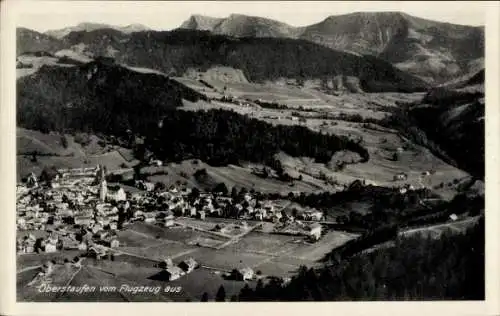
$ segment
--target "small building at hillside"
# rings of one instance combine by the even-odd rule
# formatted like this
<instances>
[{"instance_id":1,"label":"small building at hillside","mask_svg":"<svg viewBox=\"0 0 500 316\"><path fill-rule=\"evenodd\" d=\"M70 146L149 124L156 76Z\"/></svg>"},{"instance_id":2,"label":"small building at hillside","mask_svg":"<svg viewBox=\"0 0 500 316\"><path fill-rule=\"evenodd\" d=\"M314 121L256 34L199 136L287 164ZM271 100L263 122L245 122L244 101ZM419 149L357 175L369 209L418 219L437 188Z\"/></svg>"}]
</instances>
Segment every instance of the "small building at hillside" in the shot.
<instances>
[{"instance_id":1,"label":"small building at hillside","mask_svg":"<svg viewBox=\"0 0 500 316\"><path fill-rule=\"evenodd\" d=\"M169 281L171 281L179 279L184 273L182 269L178 267L174 266L169 266L171 267L168 267L164 270L164 274Z\"/></svg>"},{"instance_id":2,"label":"small building at hillside","mask_svg":"<svg viewBox=\"0 0 500 316\"><path fill-rule=\"evenodd\" d=\"M394 175L393 180L396 181L404 181L408 179L408 175L404 173L401 173Z\"/></svg>"},{"instance_id":3,"label":"small building at hillside","mask_svg":"<svg viewBox=\"0 0 500 316\"><path fill-rule=\"evenodd\" d=\"M111 239L110 244L110 248L118 248L120 244L118 239Z\"/></svg>"},{"instance_id":4,"label":"small building at hillside","mask_svg":"<svg viewBox=\"0 0 500 316\"><path fill-rule=\"evenodd\" d=\"M193 271L195 269L199 267L199 265L193 258L189 258L179 263L178 267L182 269L184 272L189 273Z\"/></svg>"},{"instance_id":5,"label":"small building at hillside","mask_svg":"<svg viewBox=\"0 0 500 316\"><path fill-rule=\"evenodd\" d=\"M238 270L232 270L234 271L233 275L235 279L243 281L253 279L253 278L255 274L254 270L248 267L247 268L243 268Z\"/></svg>"},{"instance_id":6,"label":"small building at hillside","mask_svg":"<svg viewBox=\"0 0 500 316\"><path fill-rule=\"evenodd\" d=\"M45 252L48 253L53 253L57 251L57 249L56 244L52 243L47 243L45 246Z\"/></svg>"},{"instance_id":7,"label":"small building at hillside","mask_svg":"<svg viewBox=\"0 0 500 316\"><path fill-rule=\"evenodd\" d=\"M172 219L165 219L165 222L164 227L171 227L175 226L175 221Z\"/></svg>"},{"instance_id":8,"label":"small building at hillside","mask_svg":"<svg viewBox=\"0 0 500 316\"><path fill-rule=\"evenodd\" d=\"M206 215L205 211L201 210L203 211L199 211L198 214L200 220L205 220Z\"/></svg>"},{"instance_id":9,"label":"small building at hillside","mask_svg":"<svg viewBox=\"0 0 500 316\"><path fill-rule=\"evenodd\" d=\"M308 231L308 236L313 240L318 240L321 238L322 232L322 228L321 224L317 223L313 223L315 224L310 225Z\"/></svg>"}]
</instances>

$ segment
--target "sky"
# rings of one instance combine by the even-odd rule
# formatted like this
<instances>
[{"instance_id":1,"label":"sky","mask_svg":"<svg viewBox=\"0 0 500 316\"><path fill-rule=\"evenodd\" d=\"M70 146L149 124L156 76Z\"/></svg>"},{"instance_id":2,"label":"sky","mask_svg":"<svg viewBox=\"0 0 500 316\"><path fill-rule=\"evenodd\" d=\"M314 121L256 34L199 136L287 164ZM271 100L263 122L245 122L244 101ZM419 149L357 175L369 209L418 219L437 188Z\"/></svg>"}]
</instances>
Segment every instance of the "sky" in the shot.
<instances>
[{"instance_id":1,"label":"sky","mask_svg":"<svg viewBox=\"0 0 500 316\"><path fill-rule=\"evenodd\" d=\"M355 2L339 1L186 1L147 1L141 2L125 1L13 1L17 26L26 27L40 32L72 26L82 22L103 23L113 25L126 25L138 23L155 30L170 30L178 27L193 14L198 14L216 17L226 17L232 13L258 16L270 18L296 26L303 26L317 23L331 15L337 15L355 12L392 11L401 11L418 17L457 24L472 25L476 26L485 24L485 13L489 5L495 5L495 2L457 1L450 2L368 1Z\"/></svg>"}]
</instances>

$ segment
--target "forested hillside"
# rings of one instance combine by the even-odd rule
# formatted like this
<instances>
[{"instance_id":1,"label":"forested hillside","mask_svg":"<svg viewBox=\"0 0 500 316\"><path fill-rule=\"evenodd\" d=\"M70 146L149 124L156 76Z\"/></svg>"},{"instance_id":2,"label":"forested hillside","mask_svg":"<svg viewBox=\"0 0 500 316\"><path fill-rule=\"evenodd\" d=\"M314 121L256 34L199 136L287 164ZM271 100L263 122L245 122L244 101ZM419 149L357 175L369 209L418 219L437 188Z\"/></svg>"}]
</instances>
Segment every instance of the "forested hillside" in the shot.
<instances>
[{"instance_id":1,"label":"forested hillside","mask_svg":"<svg viewBox=\"0 0 500 316\"><path fill-rule=\"evenodd\" d=\"M63 44L57 38L25 28L16 28L16 45L17 55L20 55L29 52L45 51L50 52L54 52L62 48Z\"/></svg>"},{"instance_id":2,"label":"forested hillside","mask_svg":"<svg viewBox=\"0 0 500 316\"><path fill-rule=\"evenodd\" d=\"M409 115L413 117L420 128L425 131L428 136L442 148L455 160L460 168L469 172L479 178L484 178L485 148L485 118L484 69L463 83L459 83L448 87L441 87L430 90L420 104L410 108Z\"/></svg>"},{"instance_id":3,"label":"forested hillside","mask_svg":"<svg viewBox=\"0 0 500 316\"><path fill-rule=\"evenodd\" d=\"M287 126L283 125L275 126L259 120L246 117L231 111L220 110L196 111L172 111L162 119L162 128L157 132L150 130L148 144L152 145L150 149L163 159L172 160L181 160L191 158L198 158L213 165L237 164L241 161L250 161L272 163L274 154L282 150L292 156L305 156L314 158L319 162L327 163L336 151L343 150L348 150L359 153L365 163L369 158L368 151L359 143L344 137L316 133L303 126Z\"/></svg>"},{"instance_id":4,"label":"forested hillside","mask_svg":"<svg viewBox=\"0 0 500 316\"><path fill-rule=\"evenodd\" d=\"M108 133L115 135L124 135L127 130L142 131L156 125L159 116L171 109L181 105L181 98L197 98L196 93L161 75L137 73L113 64L112 62L97 61L80 66L72 67L43 66L37 73L19 79L17 83L17 120L20 127L44 131L52 131L71 130Z\"/></svg>"}]
</instances>

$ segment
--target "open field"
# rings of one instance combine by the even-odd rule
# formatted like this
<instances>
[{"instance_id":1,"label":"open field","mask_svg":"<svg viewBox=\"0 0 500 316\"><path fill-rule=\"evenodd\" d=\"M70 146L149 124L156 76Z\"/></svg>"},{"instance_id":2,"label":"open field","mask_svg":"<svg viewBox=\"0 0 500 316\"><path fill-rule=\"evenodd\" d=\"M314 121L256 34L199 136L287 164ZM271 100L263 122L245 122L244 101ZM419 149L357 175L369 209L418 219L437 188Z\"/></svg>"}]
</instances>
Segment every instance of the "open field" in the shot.
<instances>
[{"instance_id":1,"label":"open field","mask_svg":"<svg viewBox=\"0 0 500 316\"><path fill-rule=\"evenodd\" d=\"M325 254L329 253L333 249L338 247L353 239L357 238L360 235L337 231L330 231L324 235L321 239L313 244L309 245L305 244L300 245L293 250L293 256L296 257L311 260L319 260L323 258Z\"/></svg>"},{"instance_id":2,"label":"open field","mask_svg":"<svg viewBox=\"0 0 500 316\"><path fill-rule=\"evenodd\" d=\"M304 237L251 232L234 243L231 243L222 249L214 249L203 247L190 246L189 240L194 238L181 234L192 234L191 230L182 228L168 229L141 223L136 223L132 226L128 226L130 231L140 231L140 234L132 233L128 234L129 244L139 245L134 247L119 247L119 251L160 261L168 257L172 258L177 262L192 257L203 266L224 271L246 267L258 267L262 265L268 268L266 273L274 274L276 269L271 267L272 263L286 265L285 271L298 268L301 264L312 265L333 249L356 237L358 235L335 231L327 232L321 240L312 244L304 242ZM148 238L143 235L155 236L160 233L160 239L153 239L152 245L147 245ZM214 240L214 236L197 237ZM216 221L204 226L210 228ZM201 221L192 221L200 223L200 228L205 223ZM119 255L115 260L121 262ZM133 242L133 238L137 238L138 242ZM158 244L159 240L163 243ZM150 262L145 264L149 266Z\"/></svg>"},{"instance_id":3,"label":"open field","mask_svg":"<svg viewBox=\"0 0 500 316\"><path fill-rule=\"evenodd\" d=\"M197 231L190 229L185 229L180 227L166 228L157 225L153 225L140 222L138 222L128 227L133 230L151 237L152 238L157 238L174 241L174 242L189 243L189 241L196 238L201 237L223 241L227 241L227 238L216 236L213 234Z\"/></svg>"},{"instance_id":4,"label":"open field","mask_svg":"<svg viewBox=\"0 0 500 316\"><path fill-rule=\"evenodd\" d=\"M443 232L448 231L455 233L464 233L469 228L475 225L479 219L479 215L475 217L467 218L462 220L452 221L445 223L435 225L431 225L422 227L405 230L398 233L402 236L409 236L417 234L426 237L438 238Z\"/></svg>"},{"instance_id":5,"label":"open field","mask_svg":"<svg viewBox=\"0 0 500 316\"><path fill-rule=\"evenodd\" d=\"M17 160L17 176L18 180L32 172L39 175L44 168L54 166L58 168L69 168L94 167L98 164L105 166L110 171L123 168L123 166L131 167L138 162L131 157L128 150L118 147L107 146L103 147L100 143L100 139L94 135L77 136L86 140L85 146L75 140L76 136L65 134L66 146L63 146L62 137L59 133L52 132L45 134L38 131L29 130L22 128L17 128L16 132ZM36 161L33 161L32 152L37 152Z\"/></svg>"},{"instance_id":6,"label":"open field","mask_svg":"<svg viewBox=\"0 0 500 316\"><path fill-rule=\"evenodd\" d=\"M291 191L312 192L328 189L326 185L319 180L307 175L303 175L303 181L295 180L293 187L287 182L269 178L264 179L252 173L252 167L263 167L257 164L252 164L248 166L240 166L230 165L223 167L214 167L206 164L200 161L195 164L192 160L187 160L180 163L169 163L162 167L149 167L142 171L144 173L165 173L149 176L148 180L152 182L161 182L168 186L178 183L186 183L192 187L196 187L200 189L210 189L222 181L230 190L232 187L252 189L253 188L261 192L270 193L274 192L287 193ZM202 169L206 169L208 177L202 182L197 181L193 176L196 171Z\"/></svg>"},{"instance_id":7,"label":"open field","mask_svg":"<svg viewBox=\"0 0 500 316\"><path fill-rule=\"evenodd\" d=\"M159 261L164 260L167 258L176 258L180 256L191 254L198 250L199 248L181 244L170 242L172 241L165 241L161 244L156 246L138 247L122 247L118 248L118 251L123 251L132 254L149 258L154 259ZM120 260L118 256L118 260Z\"/></svg>"},{"instance_id":8,"label":"open field","mask_svg":"<svg viewBox=\"0 0 500 316\"><path fill-rule=\"evenodd\" d=\"M71 67L75 65L58 62L60 58L49 56L33 56L28 54L24 54L17 57L17 61L18 61L24 65L31 65L31 67L21 68L16 68L16 78L19 79L19 78L33 74L39 70L42 66L46 65L64 67Z\"/></svg>"},{"instance_id":9,"label":"open field","mask_svg":"<svg viewBox=\"0 0 500 316\"><path fill-rule=\"evenodd\" d=\"M153 246L161 244L165 241L163 240L154 238L151 236L140 233L132 229L126 229L118 232L118 238L120 242L120 247L142 247Z\"/></svg>"},{"instance_id":10,"label":"open field","mask_svg":"<svg viewBox=\"0 0 500 316\"><path fill-rule=\"evenodd\" d=\"M63 286L69 283L78 272L79 268L63 265L55 265L53 272L48 278L42 279L36 275L33 279L23 278L23 283L17 283L17 297L25 301L49 302L58 298L61 293L53 292L46 292L39 290L39 286L46 283L53 285Z\"/></svg>"},{"instance_id":11,"label":"open field","mask_svg":"<svg viewBox=\"0 0 500 316\"><path fill-rule=\"evenodd\" d=\"M299 240L302 241L304 237L296 237L274 234L268 234L256 233L252 232L246 236L241 240L237 243L231 245L226 248L228 250L246 252L254 252L262 254L270 255L274 256L279 254L283 249L287 249L290 245L296 246L298 244L294 242Z\"/></svg>"},{"instance_id":12,"label":"open field","mask_svg":"<svg viewBox=\"0 0 500 316\"><path fill-rule=\"evenodd\" d=\"M61 263L66 259L72 260L76 256L82 255L82 252L78 250L66 250L53 253L44 253L36 254L38 253L28 254L17 254L17 271L30 267L43 265L45 262L55 260L59 263Z\"/></svg>"}]
</instances>

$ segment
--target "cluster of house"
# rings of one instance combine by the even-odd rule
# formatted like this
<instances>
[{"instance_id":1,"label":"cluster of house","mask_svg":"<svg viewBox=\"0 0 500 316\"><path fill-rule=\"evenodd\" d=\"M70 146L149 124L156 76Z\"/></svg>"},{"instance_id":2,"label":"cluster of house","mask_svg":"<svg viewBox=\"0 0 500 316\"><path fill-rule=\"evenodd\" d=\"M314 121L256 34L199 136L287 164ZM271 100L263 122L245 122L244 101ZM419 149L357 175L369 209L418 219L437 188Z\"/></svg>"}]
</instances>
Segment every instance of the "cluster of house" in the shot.
<instances>
[{"instance_id":1,"label":"cluster of house","mask_svg":"<svg viewBox=\"0 0 500 316\"><path fill-rule=\"evenodd\" d=\"M191 190L187 188L179 189L173 187L168 190L156 190L152 183L145 181L136 181L136 186L141 189L128 194L122 187L107 185L104 168L98 166L94 168L59 169L51 175L41 174L48 185L41 186L35 174L31 174L25 183L17 186L17 228L21 231L53 231L45 238L37 238L29 234L18 240L18 251L25 253L39 251L52 252L61 249L71 249L90 250L92 245L101 245L112 248L120 246L115 232L126 222L141 221L152 223L160 223L166 227L175 226L174 216L196 217L202 220L209 216L219 217L228 216L227 212L228 208L242 220L257 220L278 223L288 223L296 220L319 221L323 218L323 213L318 211L305 211L300 214L296 214L297 218L283 211L271 201L258 202L252 193L245 193L241 201L235 202L232 198L216 193L199 193L195 199L189 198ZM93 252L101 253L95 246Z\"/></svg>"},{"instance_id":2,"label":"cluster of house","mask_svg":"<svg viewBox=\"0 0 500 316\"><path fill-rule=\"evenodd\" d=\"M167 257L159 266L164 269L160 274L161 279L166 279L170 281L177 280L182 276L190 273L199 267L201 265L192 258L189 258L182 261L176 266L171 259Z\"/></svg>"},{"instance_id":3,"label":"cluster of house","mask_svg":"<svg viewBox=\"0 0 500 316\"><path fill-rule=\"evenodd\" d=\"M17 227L19 231L39 231L48 232L47 236L35 238L33 234L28 234L17 241L18 252L26 253L43 251L52 252L62 249L75 249L86 250L92 243L97 243L111 247L119 247L116 232L118 228L118 212L117 203L123 202L127 208L124 189L108 190L103 175L103 169L99 166L95 168L63 169L57 171L50 179L50 185L45 187L40 186L35 175L31 174L24 185L18 185L17 214ZM97 185L93 185L101 178Z\"/></svg>"},{"instance_id":4,"label":"cluster of house","mask_svg":"<svg viewBox=\"0 0 500 316\"><path fill-rule=\"evenodd\" d=\"M172 281L176 280L200 267L200 264L193 258L188 258L175 265L171 259L167 258L158 266L163 269L157 276L162 279ZM252 268L246 267L239 269L233 269L231 272L227 273L226 277L233 280L237 280L242 281L251 280L257 275Z\"/></svg>"}]
</instances>

